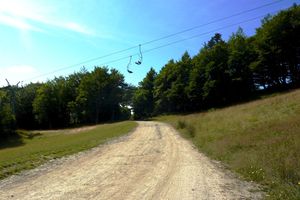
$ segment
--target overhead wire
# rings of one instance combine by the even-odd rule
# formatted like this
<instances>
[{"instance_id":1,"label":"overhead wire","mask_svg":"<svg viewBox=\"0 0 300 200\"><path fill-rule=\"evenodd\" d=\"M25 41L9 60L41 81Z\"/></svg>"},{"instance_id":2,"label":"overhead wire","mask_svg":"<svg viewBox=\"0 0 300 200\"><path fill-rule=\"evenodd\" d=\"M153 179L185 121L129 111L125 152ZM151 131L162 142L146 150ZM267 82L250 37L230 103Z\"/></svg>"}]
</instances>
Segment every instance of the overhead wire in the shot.
<instances>
[{"instance_id":1,"label":"overhead wire","mask_svg":"<svg viewBox=\"0 0 300 200\"><path fill-rule=\"evenodd\" d=\"M259 16L245 20L232 24L228 25L215 29L205 32L201 33L185 38L178 40L159 46L143 51L144 55L145 54L152 51L168 46L178 43L188 40L192 39L205 35L228 28L242 24L248 22L253 21L262 17L266 15L261 15Z\"/></svg>"},{"instance_id":2,"label":"overhead wire","mask_svg":"<svg viewBox=\"0 0 300 200\"><path fill-rule=\"evenodd\" d=\"M38 78L51 74L62 71L82 65L88 63L108 57L128 51L134 49L138 47L140 50L140 54L136 54L142 56L142 53L145 53L160 48L174 44L174 42L173 42L141 52L141 46L143 46L159 41L179 35L183 33L191 31L209 25L219 22L227 20L231 18L236 17L241 15L273 5L281 2L285 0L278 0L273 2L265 4L262 5L257 7L242 11L226 17L221 18L202 24L171 34L152 40L127 48L113 52L97 57L82 61L78 63L67 66L47 73L41 74L37 76L32 77L28 79L22 81L25 82ZM126 56L115 60L122 60L129 57L130 56ZM175 43L182 41L189 40L186 38L182 40L175 41ZM193 36L191 39L197 36ZM143 57L140 57L140 61L141 59ZM258 16L261 17L263 16ZM220 29L215 29L218 30Z\"/></svg>"},{"instance_id":3,"label":"overhead wire","mask_svg":"<svg viewBox=\"0 0 300 200\"><path fill-rule=\"evenodd\" d=\"M168 43L152 48L142 51L143 54L146 54L158 49L160 49L169 46L185 41L200 37L206 35L228 28L232 27L245 23L253 21L265 16L266 15L262 15L255 17L245 20L235 23L228 25L215 29L205 32L201 33L185 38ZM117 62L123 60L127 59L130 57L139 55L138 53L127 56L126 56L106 62L99 64L102 66ZM275 11L270 14L272 14L277 12L279 11Z\"/></svg>"},{"instance_id":4,"label":"overhead wire","mask_svg":"<svg viewBox=\"0 0 300 200\"><path fill-rule=\"evenodd\" d=\"M205 26L213 24L219 22L227 20L231 18L239 16L253 11L267 7L278 3L283 1L285 0L279 0L269 3L253 8L239 12L229 16L213 20L209 22L202 24L186 29L183 30L178 32L161 37L147 42L140 44L142 45L146 45L155 42L172 37L180 34L194 30Z\"/></svg>"}]
</instances>

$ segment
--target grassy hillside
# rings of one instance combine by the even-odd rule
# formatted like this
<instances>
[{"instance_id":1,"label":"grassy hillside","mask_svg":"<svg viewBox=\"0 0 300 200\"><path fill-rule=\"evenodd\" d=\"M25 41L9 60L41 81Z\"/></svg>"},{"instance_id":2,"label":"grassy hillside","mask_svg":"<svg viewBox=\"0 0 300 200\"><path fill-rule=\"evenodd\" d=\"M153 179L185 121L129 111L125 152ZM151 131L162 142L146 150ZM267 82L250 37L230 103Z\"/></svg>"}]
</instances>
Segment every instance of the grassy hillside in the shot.
<instances>
[{"instance_id":1,"label":"grassy hillside","mask_svg":"<svg viewBox=\"0 0 300 200\"><path fill-rule=\"evenodd\" d=\"M0 179L25 169L30 169L42 164L49 160L71 154L91 148L103 143L109 139L115 137L128 133L131 130L138 125L134 122L122 122L118 123L99 125L92 129L90 128L74 131L69 129L56 131L24 132L20 132L20 137L12 141L8 144L0 144Z\"/></svg>"},{"instance_id":2,"label":"grassy hillside","mask_svg":"<svg viewBox=\"0 0 300 200\"><path fill-rule=\"evenodd\" d=\"M164 121L170 123L178 129L184 137L190 138L195 145L203 152L215 159L223 161L229 168L237 172L248 180L257 182L265 186L267 193L266 199L300 199L300 89L289 93L277 95L248 103L202 113L182 116L175 115L158 117L158 120Z\"/></svg>"}]
</instances>

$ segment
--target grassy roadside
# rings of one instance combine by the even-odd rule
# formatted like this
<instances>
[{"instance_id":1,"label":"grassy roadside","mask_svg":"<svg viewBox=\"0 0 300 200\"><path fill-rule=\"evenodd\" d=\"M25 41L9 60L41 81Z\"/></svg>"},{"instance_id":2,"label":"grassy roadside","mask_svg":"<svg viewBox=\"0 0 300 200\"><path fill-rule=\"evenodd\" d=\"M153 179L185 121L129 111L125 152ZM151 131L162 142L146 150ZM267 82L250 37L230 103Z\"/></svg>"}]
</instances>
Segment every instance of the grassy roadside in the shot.
<instances>
[{"instance_id":1,"label":"grassy roadside","mask_svg":"<svg viewBox=\"0 0 300 200\"><path fill-rule=\"evenodd\" d=\"M57 158L91 148L103 143L109 139L123 135L127 133L138 125L134 122L126 121L128 122L122 122L110 124L98 125L96 128L79 132L75 134L65 134L70 130L63 130L51 132L24 132L20 133L20 138L16 141L5 146L4 145L0 146L0 180L10 175L20 172L21 170L30 169L40 165L51 159Z\"/></svg>"},{"instance_id":2,"label":"grassy roadside","mask_svg":"<svg viewBox=\"0 0 300 200\"><path fill-rule=\"evenodd\" d=\"M214 110L207 112L182 116L176 115L158 117L157 120L163 121L171 124L179 130L184 137L191 139L194 144L203 152L214 159L221 160L232 170L242 175L245 179L257 182L265 186L267 194L265 199L300 199L300 89L289 93L278 95L255 101L222 109Z\"/></svg>"}]
</instances>

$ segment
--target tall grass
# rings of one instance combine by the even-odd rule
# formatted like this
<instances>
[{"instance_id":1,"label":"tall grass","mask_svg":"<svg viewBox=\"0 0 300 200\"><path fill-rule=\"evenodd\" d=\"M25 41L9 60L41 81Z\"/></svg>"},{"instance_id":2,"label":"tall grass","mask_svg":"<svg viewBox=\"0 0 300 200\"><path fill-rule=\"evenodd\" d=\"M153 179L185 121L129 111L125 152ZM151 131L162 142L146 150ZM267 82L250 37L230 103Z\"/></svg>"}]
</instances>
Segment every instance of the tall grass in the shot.
<instances>
[{"instance_id":1,"label":"tall grass","mask_svg":"<svg viewBox=\"0 0 300 200\"><path fill-rule=\"evenodd\" d=\"M74 134L65 134L70 130L64 130L52 132L43 132L38 133L34 132L24 132L20 133L20 139L19 137L16 145L11 140L8 144L0 146L0 179L25 169L30 169L42 164L49 160L71 154L91 148L103 143L109 139L115 137L128 133L131 130L137 125L135 122L121 122L117 123L100 125L93 129L84 131Z\"/></svg>"},{"instance_id":2,"label":"tall grass","mask_svg":"<svg viewBox=\"0 0 300 200\"><path fill-rule=\"evenodd\" d=\"M300 199L300 90L263 99L252 102L212 111L182 116L164 116L157 118L159 120L171 123L175 127L185 136L190 138L195 145L203 152L215 159L223 161L228 167L240 174L247 180L258 182L264 186L267 192L266 199ZM193 125L195 130L194 137L190 137L187 124ZM185 126L178 127L180 121L185 123Z\"/></svg>"}]
</instances>

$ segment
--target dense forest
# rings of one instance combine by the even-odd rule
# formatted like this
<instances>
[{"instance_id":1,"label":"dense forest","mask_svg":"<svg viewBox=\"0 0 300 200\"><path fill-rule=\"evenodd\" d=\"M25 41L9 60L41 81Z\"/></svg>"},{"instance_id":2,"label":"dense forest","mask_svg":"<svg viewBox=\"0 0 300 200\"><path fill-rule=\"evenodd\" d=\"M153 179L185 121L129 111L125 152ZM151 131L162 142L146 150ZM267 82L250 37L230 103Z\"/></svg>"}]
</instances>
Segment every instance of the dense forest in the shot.
<instances>
[{"instance_id":1,"label":"dense forest","mask_svg":"<svg viewBox=\"0 0 300 200\"><path fill-rule=\"evenodd\" d=\"M179 61L171 60L157 73L152 67L137 87L129 85L124 82L124 76L116 70L103 67L95 67L93 71L89 72L83 68L80 72L74 73L66 77L59 77L44 83L31 83L25 86L9 86L0 88L0 138L4 138L14 134L15 129L37 129L60 128L86 124L129 119L131 115L130 107L133 106L135 119L141 119L164 113L194 112L227 105L247 100L262 91L270 91L274 92L300 87L300 6L295 5L287 10L282 11L274 16L268 16L263 19L261 27L257 29L255 36L247 37L240 27L227 41L223 40L221 34L217 33L202 47L198 54L192 57L186 51Z\"/></svg>"},{"instance_id":2,"label":"dense forest","mask_svg":"<svg viewBox=\"0 0 300 200\"><path fill-rule=\"evenodd\" d=\"M89 72L83 68L80 72L74 73L66 77L59 77L44 83L31 83L23 87L11 86L4 87L0 91L0 131L2 138L13 135L15 128L28 129L44 129L61 128L79 125L80 124L96 124L100 122L121 120L130 118L131 112L128 107L133 91L134 87L124 83L124 76L114 69L110 69L103 67L95 67L93 71Z\"/></svg>"},{"instance_id":3,"label":"dense forest","mask_svg":"<svg viewBox=\"0 0 300 200\"><path fill-rule=\"evenodd\" d=\"M135 112L134 117L138 119L165 113L171 113L194 112L227 105L248 100L264 92L273 92L286 90L300 86L300 6L295 5L287 10L281 12L274 16L268 16L263 19L261 27L256 30L256 34L250 38L246 36L241 28L231 35L227 42L222 39L221 34L217 33L205 44L198 54L191 58L187 51L179 61L170 60L157 74L152 68L148 73L145 78L141 81L133 99L133 104Z\"/></svg>"}]
</instances>

